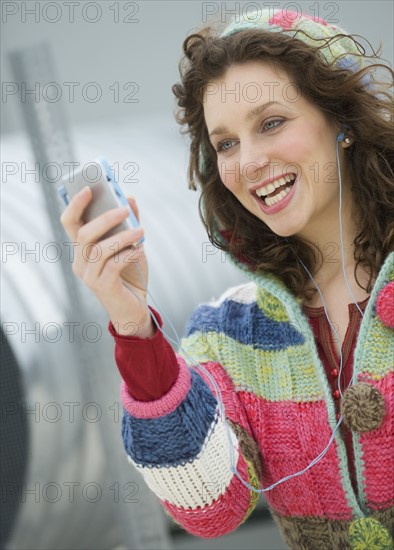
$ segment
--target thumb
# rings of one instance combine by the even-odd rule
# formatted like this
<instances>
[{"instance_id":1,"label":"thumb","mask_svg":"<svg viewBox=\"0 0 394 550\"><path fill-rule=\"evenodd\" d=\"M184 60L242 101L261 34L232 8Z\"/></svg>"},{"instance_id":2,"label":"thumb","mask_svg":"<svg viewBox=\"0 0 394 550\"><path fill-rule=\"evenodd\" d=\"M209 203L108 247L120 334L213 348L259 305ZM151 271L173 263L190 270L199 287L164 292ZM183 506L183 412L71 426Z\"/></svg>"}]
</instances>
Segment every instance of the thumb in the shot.
<instances>
[{"instance_id":1,"label":"thumb","mask_svg":"<svg viewBox=\"0 0 394 550\"><path fill-rule=\"evenodd\" d=\"M139 210L134 196L129 195L128 197L127 195L127 201L136 217L139 223L140 223Z\"/></svg>"}]
</instances>

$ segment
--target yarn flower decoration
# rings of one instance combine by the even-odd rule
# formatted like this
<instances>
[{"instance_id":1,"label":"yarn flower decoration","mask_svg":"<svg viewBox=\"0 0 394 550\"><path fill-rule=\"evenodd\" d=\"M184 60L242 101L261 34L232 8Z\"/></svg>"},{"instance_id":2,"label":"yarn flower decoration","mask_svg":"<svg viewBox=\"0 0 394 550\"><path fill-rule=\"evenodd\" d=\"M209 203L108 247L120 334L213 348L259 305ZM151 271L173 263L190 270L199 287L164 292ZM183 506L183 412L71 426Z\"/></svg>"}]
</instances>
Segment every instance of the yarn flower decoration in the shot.
<instances>
[{"instance_id":1,"label":"yarn flower decoration","mask_svg":"<svg viewBox=\"0 0 394 550\"><path fill-rule=\"evenodd\" d=\"M300 15L298 13L286 10L280 10L274 14L269 20L269 24L279 26L283 28L283 30L291 30L294 23L295 22L300 19ZM314 22L315 21L327 27L327 22L322 19L318 17L313 17ZM311 19L312 17L308 17Z\"/></svg>"},{"instance_id":2,"label":"yarn flower decoration","mask_svg":"<svg viewBox=\"0 0 394 550\"><path fill-rule=\"evenodd\" d=\"M394 281L389 283L379 292L376 304L376 308L377 314L381 321L387 326L394 329Z\"/></svg>"},{"instance_id":3,"label":"yarn flower decoration","mask_svg":"<svg viewBox=\"0 0 394 550\"><path fill-rule=\"evenodd\" d=\"M353 550L392 550L393 548L392 540L388 530L374 518L364 518L353 521L350 527L349 534L350 543Z\"/></svg>"}]
</instances>

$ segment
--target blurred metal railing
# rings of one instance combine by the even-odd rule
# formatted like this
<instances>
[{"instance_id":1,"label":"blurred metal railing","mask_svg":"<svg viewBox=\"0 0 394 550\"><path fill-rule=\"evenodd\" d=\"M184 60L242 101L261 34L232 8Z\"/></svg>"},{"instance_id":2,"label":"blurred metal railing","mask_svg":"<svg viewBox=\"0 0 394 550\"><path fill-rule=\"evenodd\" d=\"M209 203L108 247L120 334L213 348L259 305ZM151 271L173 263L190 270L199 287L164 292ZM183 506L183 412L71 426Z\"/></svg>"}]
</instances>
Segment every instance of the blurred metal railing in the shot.
<instances>
[{"instance_id":1,"label":"blurred metal railing","mask_svg":"<svg viewBox=\"0 0 394 550\"><path fill-rule=\"evenodd\" d=\"M21 403L11 403L8 419L13 411L26 419L30 442L26 479L16 487L21 504L6 548L110 548L118 545L137 549L170 547L168 522L157 500L126 460L120 436L122 409L119 396L119 378L113 357L114 343L106 330L108 319L101 305L73 274L71 268L70 244L59 222L60 203L55 190L59 184L51 170L75 161L68 129L59 105L28 94L25 103L21 102L30 142L23 135L9 136L3 143L3 174L2 187L3 293L1 317L4 333L20 370L24 394ZM245 281L208 242L197 213L197 195L187 190L185 162L187 153L175 123L165 116L152 115L152 119L117 121L77 129L78 161L90 161L101 153L119 167L119 179L126 191L137 195L146 236L145 246L150 264L150 291L180 332L192 310L198 303L216 297L228 287ZM16 80L33 90L36 82L55 82L52 60L44 44L25 52L14 52L11 58ZM130 185L130 170L138 166L138 183Z\"/></svg>"},{"instance_id":2,"label":"blurred metal railing","mask_svg":"<svg viewBox=\"0 0 394 550\"><path fill-rule=\"evenodd\" d=\"M51 177L51 167L63 166L77 160L73 151L65 117L60 104L45 101L33 94L26 94L26 100L20 103L34 155L40 169L40 184L54 240L60 247L60 271L67 297L64 314L66 319L74 319L85 327L95 319L104 319L103 311L95 304L91 294L78 282L71 269L69 250L66 246L67 237L59 221L61 212L56 187L53 183L53 168ZM169 538L161 507L151 492L146 489L138 491L138 506L134 506L132 512L114 498L105 498L107 511L112 514L112 520L119 528L121 541L133 548L147 549L151 548L166 549L170 547ZM73 373L83 396L84 403L94 403L105 399L109 386L113 381L113 375L109 370L108 343L101 338L94 347L84 339L82 331L75 331L75 340L67 356L77 367ZM10 59L16 81L19 86L24 85L27 90L42 89L46 84L57 81L48 45L42 43L26 51L11 52ZM110 416L103 414L97 424L109 478L115 481L120 488L130 486L130 469L125 467L125 453L119 442L119 433ZM61 539L54 534L57 529L53 523L54 537L46 537L50 548L54 548L55 539L64 547L67 529ZM53 503L47 500L42 503L46 509L45 515L56 521ZM140 489L144 484L140 478L137 485ZM51 523L46 518L49 531ZM95 311L92 317L92 307Z\"/></svg>"}]
</instances>

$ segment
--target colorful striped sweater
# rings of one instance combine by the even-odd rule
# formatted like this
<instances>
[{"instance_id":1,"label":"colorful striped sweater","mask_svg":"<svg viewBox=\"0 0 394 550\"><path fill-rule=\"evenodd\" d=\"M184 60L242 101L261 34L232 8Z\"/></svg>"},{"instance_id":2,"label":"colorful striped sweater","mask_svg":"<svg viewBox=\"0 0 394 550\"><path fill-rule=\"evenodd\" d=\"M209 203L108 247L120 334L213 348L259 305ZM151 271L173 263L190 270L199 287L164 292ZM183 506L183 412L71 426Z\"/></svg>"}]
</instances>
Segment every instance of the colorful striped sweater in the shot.
<instances>
[{"instance_id":1,"label":"colorful striped sweater","mask_svg":"<svg viewBox=\"0 0 394 550\"><path fill-rule=\"evenodd\" d=\"M191 533L203 537L221 536L237 528L248 516L256 505L259 495L245 486L231 468L229 439L238 473L253 487L266 488L287 476L305 469L326 447L337 424L334 401L307 317L302 310L301 304L278 278L269 273L255 278L251 283L229 290L217 301L199 306L190 320L178 359L179 375L175 384L161 399L144 402L132 398L123 382L122 395L124 409L122 436L129 459L139 470L172 517ZM301 475L291 478L265 493L269 507L288 545L296 550L335 549L393 549L394 506L394 253L390 253L379 272L359 330L354 355L355 384L344 393L342 411L344 421L353 433L353 448L358 485L356 494L351 483L345 446L340 430L335 431L334 439L323 458ZM219 385L225 408L226 423L219 415L218 401L209 378L190 364L189 356L204 366Z\"/></svg>"}]
</instances>

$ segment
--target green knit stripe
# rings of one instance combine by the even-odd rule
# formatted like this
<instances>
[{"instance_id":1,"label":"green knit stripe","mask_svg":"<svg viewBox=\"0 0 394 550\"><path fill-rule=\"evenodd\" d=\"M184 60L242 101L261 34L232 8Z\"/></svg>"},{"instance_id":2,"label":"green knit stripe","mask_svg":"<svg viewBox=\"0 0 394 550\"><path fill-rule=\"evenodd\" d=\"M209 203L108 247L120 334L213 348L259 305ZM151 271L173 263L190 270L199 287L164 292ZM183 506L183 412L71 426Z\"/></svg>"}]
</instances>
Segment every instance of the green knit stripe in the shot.
<instances>
[{"instance_id":1,"label":"green knit stripe","mask_svg":"<svg viewBox=\"0 0 394 550\"><path fill-rule=\"evenodd\" d=\"M256 349L249 345L242 344L220 332L204 333L197 331L183 340L183 349L198 362L218 361L228 373L238 391L244 390L270 401L286 401L305 402L317 401L323 398L322 388L316 373L309 347L307 343L297 346L290 346L284 350L273 351ZM184 357L188 363L188 358Z\"/></svg>"},{"instance_id":2,"label":"green knit stripe","mask_svg":"<svg viewBox=\"0 0 394 550\"><path fill-rule=\"evenodd\" d=\"M393 347L394 337L394 332L383 324L377 316L376 311L376 301L379 293L386 284L394 279L394 252L389 254L380 270L368 302L360 328L354 355L354 374L358 379L362 377L364 380L364 374L369 374L374 380L379 380L389 373L393 368L393 359L387 351ZM360 505L366 514L363 470L364 470L363 454L359 436L356 432L352 434L353 441L354 457Z\"/></svg>"},{"instance_id":3,"label":"green knit stripe","mask_svg":"<svg viewBox=\"0 0 394 550\"><path fill-rule=\"evenodd\" d=\"M367 514L366 505L366 499L364 489L364 483L365 481L362 473L364 468L363 452L360 444L359 437L359 433L352 432L352 438L354 453L354 462L356 473L357 483L357 487L359 498L360 505L363 511Z\"/></svg>"},{"instance_id":4,"label":"green knit stripe","mask_svg":"<svg viewBox=\"0 0 394 550\"><path fill-rule=\"evenodd\" d=\"M261 287L258 287L256 294L256 299L259 309L263 311L266 317L277 322L288 322L288 316L285 308L281 302L274 296Z\"/></svg>"},{"instance_id":5,"label":"green knit stripe","mask_svg":"<svg viewBox=\"0 0 394 550\"><path fill-rule=\"evenodd\" d=\"M189 336L182 339L180 348L177 354L183 357L187 364L192 365L194 361L195 363L213 362L218 362L219 359L216 351L211 346L213 334L217 337L217 333L196 331Z\"/></svg>"},{"instance_id":6,"label":"green knit stripe","mask_svg":"<svg viewBox=\"0 0 394 550\"><path fill-rule=\"evenodd\" d=\"M249 478L249 482L248 482L250 486L256 489L261 489L261 485L252 463L244 457L247 466ZM248 518L255 508L257 503L260 498L260 494L254 491L250 491L250 503L246 513L241 522L241 524L245 522L247 518Z\"/></svg>"},{"instance_id":7,"label":"green knit stripe","mask_svg":"<svg viewBox=\"0 0 394 550\"><path fill-rule=\"evenodd\" d=\"M362 368L362 372L370 372L369 369L372 369L371 375L379 379L386 375L393 366L393 361L390 361L387 352L393 341L393 331L384 325L377 316L376 311L376 301L379 293L386 284L394 279L394 251L387 256L387 257L380 270L376 281L371 293L370 298L364 313L364 317L361 324L354 353L354 360L355 368L359 367L355 375L357 375Z\"/></svg>"},{"instance_id":8,"label":"green knit stripe","mask_svg":"<svg viewBox=\"0 0 394 550\"><path fill-rule=\"evenodd\" d=\"M365 346L361 366L358 371L359 376L362 374L367 374L373 379L377 381L383 378L392 371L394 363L394 334L392 329L384 325L379 318L375 317L370 320L370 324L367 337L367 342ZM393 349L393 355L391 358L387 351Z\"/></svg>"}]
</instances>

